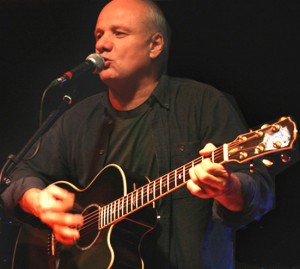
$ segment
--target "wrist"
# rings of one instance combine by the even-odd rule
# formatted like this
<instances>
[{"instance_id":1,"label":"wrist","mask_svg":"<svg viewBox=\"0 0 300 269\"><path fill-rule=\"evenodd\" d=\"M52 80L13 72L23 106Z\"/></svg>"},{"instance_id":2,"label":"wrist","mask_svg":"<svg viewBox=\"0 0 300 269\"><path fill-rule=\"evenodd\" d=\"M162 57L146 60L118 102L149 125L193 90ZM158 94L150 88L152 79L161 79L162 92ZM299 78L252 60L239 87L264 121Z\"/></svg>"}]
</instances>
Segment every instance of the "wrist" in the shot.
<instances>
[{"instance_id":1,"label":"wrist","mask_svg":"<svg viewBox=\"0 0 300 269\"><path fill-rule=\"evenodd\" d=\"M230 179L227 188L219 195L213 198L217 201L223 206L232 211L242 211L244 207L244 201L241 188L241 183L239 179L236 175L232 173L230 176Z\"/></svg>"},{"instance_id":2,"label":"wrist","mask_svg":"<svg viewBox=\"0 0 300 269\"><path fill-rule=\"evenodd\" d=\"M20 207L26 212L35 215L37 218L40 214L38 213L40 212L39 203L41 190L36 188L31 188L24 193L19 202Z\"/></svg>"}]
</instances>

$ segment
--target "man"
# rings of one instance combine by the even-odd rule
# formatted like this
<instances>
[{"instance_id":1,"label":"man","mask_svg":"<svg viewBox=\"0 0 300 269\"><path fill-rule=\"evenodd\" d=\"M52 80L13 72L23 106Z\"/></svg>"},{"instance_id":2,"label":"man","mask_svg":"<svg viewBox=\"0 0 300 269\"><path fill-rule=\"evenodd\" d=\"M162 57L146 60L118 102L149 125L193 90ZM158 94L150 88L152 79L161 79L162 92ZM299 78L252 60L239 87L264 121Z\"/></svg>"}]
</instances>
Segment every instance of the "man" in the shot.
<instances>
[{"instance_id":1,"label":"man","mask_svg":"<svg viewBox=\"0 0 300 269\"><path fill-rule=\"evenodd\" d=\"M51 228L56 240L66 245L73 245L81 236L78 228L84 225L83 215L69 212L74 206L74 194L52 183L62 179L67 180L76 186L86 187L99 171L107 165L113 163L137 174L145 176L153 180L197 158L199 149L203 148L200 152L204 157L209 157L215 147L234 140L237 135L246 131L239 116L223 94L208 85L186 79L172 78L163 74L166 65L168 44L167 25L161 12L151 1L135 0L114 0L107 4L100 13L95 29L96 51L105 59L105 67L99 74L100 78L108 87L108 91L88 98L67 111L43 137L38 151L33 158L20 164L11 176L13 180L2 196L8 214L27 220L28 215L33 215ZM232 163L227 165L216 164L209 158L204 158L200 164L190 166L187 188L182 187L156 202L156 209L158 213L158 222L154 231L147 234L142 242L142 257L146 268L223 268L233 268L233 259L234 229L259 217L272 208L273 196L273 182L258 161L254 166L254 173L249 173L249 167ZM112 257L108 266L102 268L128 268L123 265L117 265ZM91 268L98 268L95 263Z\"/></svg>"}]
</instances>

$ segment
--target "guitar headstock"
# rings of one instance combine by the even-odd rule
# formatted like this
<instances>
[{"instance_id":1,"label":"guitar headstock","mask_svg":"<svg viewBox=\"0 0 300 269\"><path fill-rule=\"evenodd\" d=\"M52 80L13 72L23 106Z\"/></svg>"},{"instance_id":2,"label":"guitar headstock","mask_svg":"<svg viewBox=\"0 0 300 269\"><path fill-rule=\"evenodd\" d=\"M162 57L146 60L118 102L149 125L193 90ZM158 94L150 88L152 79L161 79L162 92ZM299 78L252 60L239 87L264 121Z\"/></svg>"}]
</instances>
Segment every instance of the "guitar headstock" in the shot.
<instances>
[{"instance_id":1,"label":"guitar headstock","mask_svg":"<svg viewBox=\"0 0 300 269\"><path fill-rule=\"evenodd\" d=\"M281 117L277 122L270 124L266 124L261 127L261 129L255 130L245 134L238 136L233 142L228 144L228 160L234 161L242 163L262 156L278 152L288 150L293 148L293 145L297 137L297 130L295 122L292 121L290 117Z\"/></svg>"}]
</instances>

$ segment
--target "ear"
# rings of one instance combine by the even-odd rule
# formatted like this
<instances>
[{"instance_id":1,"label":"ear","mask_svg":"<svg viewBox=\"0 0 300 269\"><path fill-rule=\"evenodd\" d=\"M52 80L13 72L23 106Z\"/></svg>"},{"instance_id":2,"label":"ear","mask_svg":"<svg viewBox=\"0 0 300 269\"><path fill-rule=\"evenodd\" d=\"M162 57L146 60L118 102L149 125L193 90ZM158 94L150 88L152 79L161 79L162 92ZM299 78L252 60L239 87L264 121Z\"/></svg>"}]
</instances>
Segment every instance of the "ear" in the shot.
<instances>
[{"instance_id":1,"label":"ear","mask_svg":"<svg viewBox=\"0 0 300 269\"><path fill-rule=\"evenodd\" d=\"M164 40L162 34L160 32L156 32L158 33L153 34L151 38L150 47L150 58L154 59L158 57L162 52L164 49Z\"/></svg>"}]
</instances>

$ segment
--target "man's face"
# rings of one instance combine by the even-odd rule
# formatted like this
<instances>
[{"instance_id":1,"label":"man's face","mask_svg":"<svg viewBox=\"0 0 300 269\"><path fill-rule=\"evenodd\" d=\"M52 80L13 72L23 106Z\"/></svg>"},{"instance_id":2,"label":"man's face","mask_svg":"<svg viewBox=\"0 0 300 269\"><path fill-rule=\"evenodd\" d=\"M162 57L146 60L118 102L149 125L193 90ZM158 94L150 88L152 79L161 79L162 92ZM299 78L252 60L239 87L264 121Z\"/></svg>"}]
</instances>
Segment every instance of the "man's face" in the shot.
<instances>
[{"instance_id":1,"label":"man's face","mask_svg":"<svg viewBox=\"0 0 300 269\"><path fill-rule=\"evenodd\" d=\"M98 18L95 30L96 46L96 52L102 55L105 60L105 69L100 72L100 79L109 85L117 85L121 82L132 82L141 79L148 74L151 61L150 53L151 47L151 27L147 22L147 9L134 1L128 0L116 0L109 3L101 12Z\"/></svg>"}]
</instances>

